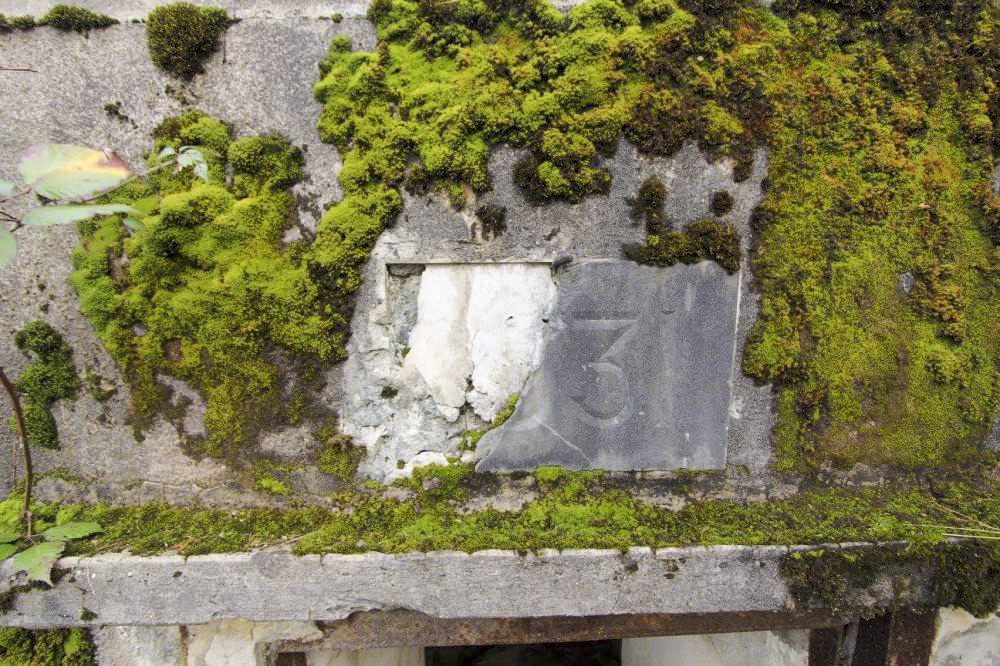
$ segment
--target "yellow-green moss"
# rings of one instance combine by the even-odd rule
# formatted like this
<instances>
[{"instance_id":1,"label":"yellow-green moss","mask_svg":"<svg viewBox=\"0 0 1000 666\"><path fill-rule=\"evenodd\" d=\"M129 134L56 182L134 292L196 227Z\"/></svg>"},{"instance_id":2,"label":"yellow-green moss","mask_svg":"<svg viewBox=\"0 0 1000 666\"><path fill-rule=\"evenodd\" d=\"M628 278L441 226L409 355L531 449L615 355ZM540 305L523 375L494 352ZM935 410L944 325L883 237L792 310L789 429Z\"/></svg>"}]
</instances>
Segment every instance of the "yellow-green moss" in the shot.
<instances>
[{"instance_id":1,"label":"yellow-green moss","mask_svg":"<svg viewBox=\"0 0 1000 666\"><path fill-rule=\"evenodd\" d=\"M766 199L753 217L755 286L762 292L761 315L742 360L745 373L777 385L781 400L779 465L806 469L826 460L845 465L860 461L908 466L954 464L973 455L996 408L1000 339L993 331L1000 316L1000 254L1000 201L989 191L990 147L1000 148L1000 8L986 0L929 6L916 0L778 3L777 14L750 2L650 0L593 0L573 8L566 20L544 0L438 3L384 0L370 7L379 40L375 53L355 53L343 36L334 40L315 91L324 108L319 125L321 137L337 145L345 159L341 179L346 198L327 212L306 261L338 296L357 289L362 265L378 235L401 211L397 187L454 191L460 182L479 192L490 187L486 166L491 148L504 142L531 150L515 167L514 180L538 201L579 198L608 189L610 176L597 161L623 133L644 152L670 155L691 139L712 157L732 157L736 181L748 178L756 146L770 148ZM733 271L739 266L738 233L713 221L703 221L689 234L662 228L631 256L660 263L713 258ZM904 296L897 287L904 272L917 276L913 292Z\"/></svg>"},{"instance_id":2,"label":"yellow-green moss","mask_svg":"<svg viewBox=\"0 0 1000 666\"><path fill-rule=\"evenodd\" d=\"M95 649L88 630L77 628L69 629L29 630L17 628L0 627L0 666L91 666L96 663Z\"/></svg>"},{"instance_id":3,"label":"yellow-green moss","mask_svg":"<svg viewBox=\"0 0 1000 666\"><path fill-rule=\"evenodd\" d=\"M462 433L463 441L462 448L465 450L474 450L483 436L488 432L503 425L512 415L520 398L520 393L516 393L511 396L503 407L489 424L483 430L470 430Z\"/></svg>"},{"instance_id":4,"label":"yellow-green moss","mask_svg":"<svg viewBox=\"0 0 1000 666\"><path fill-rule=\"evenodd\" d=\"M202 394L207 404L205 441L188 443L191 450L217 455L235 452L269 426L307 418L308 404L302 393L317 383L315 369L345 356L346 318L322 291L296 245L284 246L281 238L294 219L295 206L288 188L301 178L302 156L287 141L274 137L250 137L233 142L230 127L196 110L162 123L155 131L154 155L166 146L196 145L204 152L209 167L207 184L188 173L154 172L147 183L133 183L114 195L117 201L135 202L155 194L162 197L140 231L129 237L117 217L80 224L83 242L73 255L75 271L70 279L80 295L81 310L89 318L106 348L120 365L132 391L133 420L141 430L164 407L167 391L155 378L159 373L184 379ZM231 183L227 186L227 169L231 170Z\"/></svg>"},{"instance_id":5,"label":"yellow-green moss","mask_svg":"<svg viewBox=\"0 0 1000 666\"><path fill-rule=\"evenodd\" d=\"M789 498L746 505L724 500L700 501L677 511L647 504L616 488L613 481L598 472L575 473L547 467L535 472L540 496L515 512L490 509L467 511L461 502L485 480L463 464L417 468L412 479L400 483L414 494L409 500L391 499L378 492L349 492L334 498L338 508L252 509L237 511L177 508L159 504L125 507L38 504L34 510L39 529L79 519L99 522L105 530L90 540L69 543L68 553L81 554L128 550L137 555L174 550L184 555L247 550L296 538L295 553L379 551L389 553L438 550L473 551L496 548L530 551L548 548L614 548L733 544L805 544L908 541L914 545L884 563L912 561L934 567L934 596L943 603L957 603L979 614L996 601L995 589L970 589L970 580L994 581L1000 568L1000 546L990 541L967 542L961 549L949 545L944 534L955 530L926 524L955 525L955 511L988 525L1000 525L1000 498L995 479L970 475L966 479L924 486L887 484L876 488L823 488L805 491ZM816 585L820 570L798 567L792 562L786 572L803 598L835 600L840 583L833 579L826 588ZM0 503L0 529L15 527L21 511L16 497Z\"/></svg>"},{"instance_id":6,"label":"yellow-green moss","mask_svg":"<svg viewBox=\"0 0 1000 666\"><path fill-rule=\"evenodd\" d=\"M317 465L320 471L338 478L346 482L352 481L364 454L362 449L354 446L350 437L336 432L335 429L319 429L316 436L324 445L317 458Z\"/></svg>"},{"instance_id":7,"label":"yellow-green moss","mask_svg":"<svg viewBox=\"0 0 1000 666\"><path fill-rule=\"evenodd\" d=\"M27 436L30 444L50 448L59 448L56 424L51 412L51 407L57 400L77 397L81 385L73 360L73 350L50 325L42 321L35 321L28 324L14 335L16 347L34 359L21 373L15 384L21 396Z\"/></svg>"},{"instance_id":8,"label":"yellow-green moss","mask_svg":"<svg viewBox=\"0 0 1000 666\"><path fill-rule=\"evenodd\" d=\"M204 62L218 49L220 39L225 31L235 21L223 9L212 7L199 7L187 2L177 2L157 7L151 11L146 20L146 34L150 56L154 64L176 77L189 80L203 71Z\"/></svg>"}]
</instances>

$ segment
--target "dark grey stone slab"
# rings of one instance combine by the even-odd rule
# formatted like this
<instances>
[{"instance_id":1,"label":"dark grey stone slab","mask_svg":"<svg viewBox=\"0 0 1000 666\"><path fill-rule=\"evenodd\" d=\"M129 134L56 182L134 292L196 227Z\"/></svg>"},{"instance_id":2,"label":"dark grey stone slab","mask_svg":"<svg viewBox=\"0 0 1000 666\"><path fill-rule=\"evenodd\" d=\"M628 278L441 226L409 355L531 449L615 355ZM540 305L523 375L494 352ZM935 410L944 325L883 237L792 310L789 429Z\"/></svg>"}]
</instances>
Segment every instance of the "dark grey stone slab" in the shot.
<instances>
[{"instance_id":1,"label":"dark grey stone slab","mask_svg":"<svg viewBox=\"0 0 1000 666\"><path fill-rule=\"evenodd\" d=\"M560 275L557 302L549 323L539 368L533 373L510 420L480 440L478 471L530 470L547 464L573 469L629 470L724 467L739 294L739 275L728 275L714 262L666 267L642 266L626 261L591 261L572 264Z\"/></svg>"}]
</instances>

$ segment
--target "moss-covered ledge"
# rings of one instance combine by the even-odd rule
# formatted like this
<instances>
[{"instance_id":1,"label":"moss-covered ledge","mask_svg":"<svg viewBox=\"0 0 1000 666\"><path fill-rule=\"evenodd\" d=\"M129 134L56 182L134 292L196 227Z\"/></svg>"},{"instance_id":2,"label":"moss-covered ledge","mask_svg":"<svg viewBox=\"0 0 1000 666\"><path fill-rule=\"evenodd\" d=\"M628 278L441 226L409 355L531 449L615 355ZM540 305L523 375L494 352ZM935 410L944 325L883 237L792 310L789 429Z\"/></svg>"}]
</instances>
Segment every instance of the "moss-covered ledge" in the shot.
<instances>
[{"instance_id":1,"label":"moss-covered ledge","mask_svg":"<svg viewBox=\"0 0 1000 666\"><path fill-rule=\"evenodd\" d=\"M65 572L52 589L34 589L17 595L0 623L31 628L101 625L143 625L200 624L227 617L259 621L337 621L357 611L405 608L440 618L484 618L619 615L652 613L785 612L815 608L815 604L797 601L782 573L782 564L791 554L812 552L811 546L715 546L659 549L633 548L625 551L592 549L548 550L523 555L512 551L488 550L467 554L448 550L425 553L296 556L285 550L183 557L178 555L139 557L120 554L63 558L57 566ZM909 585L902 587L893 583L904 569L881 574L849 591L858 608L883 608L899 604L932 603L929 572L913 566L904 568ZM858 553L876 546L827 544L823 548Z\"/></svg>"}]
</instances>

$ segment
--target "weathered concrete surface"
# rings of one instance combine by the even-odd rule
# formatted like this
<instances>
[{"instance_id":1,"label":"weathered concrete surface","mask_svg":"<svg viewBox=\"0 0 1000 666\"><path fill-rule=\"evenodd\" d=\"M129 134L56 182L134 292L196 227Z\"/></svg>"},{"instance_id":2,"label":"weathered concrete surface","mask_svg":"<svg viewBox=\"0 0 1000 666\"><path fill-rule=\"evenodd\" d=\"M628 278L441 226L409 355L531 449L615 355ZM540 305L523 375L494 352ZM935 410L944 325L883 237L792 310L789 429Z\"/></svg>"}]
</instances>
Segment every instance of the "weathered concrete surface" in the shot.
<instances>
[{"instance_id":1,"label":"weathered concrete surface","mask_svg":"<svg viewBox=\"0 0 1000 666\"><path fill-rule=\"evenodd\" d=\"M96 650L97 663L101 666L186 666L186 630L178 626L110 626L92 628L92 635Z\"/></svg>"},{"instance_id":2,"label":"weathered concrete surface","mask_svg":"<svg viewBox=\"0 0 1000 666\"><path fill-rule=\"evenodd\" d=\"M0 112L7 122L0 129L0 176L9 177L18 155L33 141L53 140L112 146L133 164L139 164L149 146L151 129L164 117L183 110L178 96L163 93L169 83L198 107L234 123L238 135L276 131L306 149L307 182L299 187L301 226L292 235L309 233L323 207L339 197L337 151L319 142L315 124L321 109L311 96L316 62L324 56L333 34L349 34L359 48L373 48L374 29L363 17L366 2L273 3L265 0L233 0L218 3L242 19L225 34L224 47L207 63L206 72L184 87L154 68L147 57L143 25L126 23L84 37L43 28L4 36L6 65L31 65L38 73L4 72L0 79ZM362 473L384 481L398 473L396 461L435 460L457 453L463 431L482 428L486 422L473 408L464 409L454 422L443 418L435 403L401 387L396 398L381 397L383 387L404 385L401 360L406 341L392 338L397 311L416 301L407 293L394 294L386 264L452 262L550 262L561 254L582 258L619 258L621 244L641 239L643 230L628 218L628 202L644 178L656 174L668 187L667 215L682 225L708 214L712 192L725 189L735 198L734 210L724 217L742 232L744 253L750 245L749 214L762 197L760 185L767 168L766 153L759 151L751 178L734 184L731 161L707 162L692 144L670 158L644 158L623 141L616 156L604 161L615 175L611 193L574 205L530 206L512 184L511 170L519 152L501 148L491 161L494 188L457 212L439 197L415 199L404 194L406 211L394 228L384 233L368 266L354 319L349 361L331 370L321 407L341 412L343 428L369 447ZM15 376L28 361L13 348L10 333L37 317L49 321L73 346L78 366L89 365L118 391L110 400L99 404L87 395L55 406L63 444L62 451L38 453L39 471L60 469L93 482L84 489L53 480L41 484L39 498L126 502L158 501L223 505L272 504L277 500L242 491L228 468L214 461L192 461L181 450L184 438L199 431L196 400L179 424L159 422L137 443L125 420L129 396L116 365L99 344L66 282L75 231L66 229L19 230L20 257L15 265L0 272L0 282L11 286L0 295L0 357ZM767 439L772 420L770 391L737 374L734 380L728 448L730 465L761 473L771 457ZM306 459L311 438L308 424L267 434L258 448L296 463ZM486 202L507 207L507 233L485 241L472 211ZM89 0L83 4L126 20L144 17L156 0ZM745 271L737 343L739 351L756 314L756 299L748 289L751 276ZM296 488L311 500L327 489L310 475ZM43 14L49 2L27 0L10 11ZM107 117L102 105L119 100L129 123ZM0 495L11 480L8 458L0 455ZM335 11L346 16L341 23L319 19ZM0 447L8 444L12 434L0 428ZM0 405L0 421L8 417L7 405Z\"/></svg>"},{"instance_id":3,"label":"weathered concrete surface","mask_svg":"<svg viewBox=\"0 0 1000 666\"><path fill-rule=\"evenodd\" d=\"M573 469L627 470L724 467L740 277L728 274L714 262L666 267L640 266L632 262L591 261L572 264L560 273L557 304L548 323L540 368L532 374L512 418L480 440L478 471L530 470L547 464Z\"/></svg>"},{"instance_id":4,"label":"weathered concrete surface","mask_svg":"<svg viewBox=\"0 0 1000 666\"><path fill-rule=\"evenodd\" d=\"M317 640L324 634L311 622L264 622L254 623L241 620L223 620L209 624L192 627L187 644L187 666L269 666L268 643L280 640Z\"/></svg>"},{"instance_id":5,"label":"weathered concrete surface","mask_svg":"<svg viewBox=\"0 0 1000 666\"><path fill-rule=\"evenodd\" d=\"M806 666L808 662L808 631L800 630L770 631L623 639L622 644L622 666L671 666L677 664L687 664L701 666L731 666L735 664L755 664L771 666Z\"/></svg>"},{"instance_id":6,"label":"weathered concrete surface","mask_svg":"<svg viewBox=\"0 0 1000 666\"><path fill-rule=\"evenodd\" d=\"M1000 616L995 614L983 619L976 618L964 610L955 608L943 608L939 611L937 631L930 659L931 666L995 666L1000 663Z\"/></svg>"},{"instance_id":7,"label":"weathered concrete surface","mask_svg":"<svg viewBox=\"0 0 1000 666\"><path fill-rule=\"evenodd\" d=\"M709 548L633 549L626 553L598 550L544 551L523 556L507 551L485 551L469 554L450 552L307 556L297 557L281 551L195 556L130 557L118 554L84 558L63 558L57 565L69 571L51 590L32 590L16 595L12 610L0 616L0 624L29 627L112 625L203 624L213 620L238 619L253 621L334 621L361 610L408 609L442 618L529 617L760 611L786 611L796 608L778 568L788 547L719 546ZM888 577L857 593L859 603L873 604L893 598L893 587ZM908 591L918 601L924 585L918 576ZM8 562L0 566L2 586L8 585ZM80 620L83 607L97 614L92 620Z\"/></svg>"},{"instance_id":8,"label":"weathered concrete surface","mask_svg":"<svg viewBox=\"0 0 1000 666\"><path fill-rule=\"evenodd\" d=\"M242 20L227 31L222 49L206 64L206 72L186 87L164 75L149 62L143 26L127 23L91 33L90 38L45 28L3 35L5 66L31 66L36 72L0 72L0 176L11 178L19 155L34 142L52 140L113 147L133 165L140 165L151 144L151 131L163 118L184 110L177 98L163 93L168 84L180 89L200 108L233 123L238 135L276 132L305 148L308 180L298 188L303 226L313 225L322 207L341 195L336 180L340 162L334 147L320 143L315 125L321 109L310 91L317 76L316 63L325 55L334 34L349 34L359 47L373 48L374 32L367 20L349 18L340 23L303 17L274 3L240 3ZM84 391L76 401L59 401L54 410L63 449L37 451L36 464L39 471L58 469L96 481L91 488L76 490L74 499L240 504L271 502L230 486L233 480L228 468L214 461L192 461L180 448L186 433L161 420L137 442L125 421L129 394L118 369L79 310L77 299L66 279L71 270L69 254L78 241L74 228L19 229L17 262L0 271L0 359L9 373L16 377L29 360L14 348L11 334L33 319L45 319L64 335L73 348L80 373L88 366L118 390L112 398L100 404ZM104 103L120 101L129 123L109 118L103 110ZM126 19L130 17L116 12L136 4L92 2L88 5ZM11 482L9 456L0 456L0 496ZM52 482L39 489L41 498L58 499L70 490ZM27 2L2 11L43 13L51 3ZM248 12L252 6L270 5L282 18L260 18ZM195 434L199 429L196 400L184 420ZM7 447L14 433L0 427L0 447ZM0 406L0 422L6 423L10 410L5 400Z\"/></svg>"},{"instance_id":9,"label":"weathered concrete surface","mask_svg":"<svg viewBox=\"0 0 1000 666\"><path fill-rule=\"evenodd\" d=\"M455 421L466 402L482 420L490 422L504 406L510 396L521 390L530 371L537 367L541 350L543 319L548 316L555 294L555 287L548 264L439 264L427 266L421 275L417 306L417 318L408 340L410 350L403 362L404 377L411 386L423 382L442 415L449 421Z\"/></svg>"},{"instance_id":10,"label":"weathered concrete surface","mask_svg":"<svg viewBox=\"0 0 1000 666\"><path fill-rule=\"evenodd\" d=\"M530 204L512 182L512 166L523 153L506 148L496 151L489 162L493 189L457 212L440 196L415 198L404 192L404 213L394 226L382 234L365 269L348 345L349 357L338 373L329 375L327 403L339 405L341 428L369 450L360 472L381 481L398 477L397 461L410 461L420 454L429 459L458 454L464 430L482 429L487 423L471 409L461 410L457 421L447 421L433 401L424 399L404 379L403 364L421 277L417 268L408 278L393 274L386 266L417 266L440 263L551 262L561 257L572 257L575 262L591 259L621 259L623 244L641 241L645 231L630 218L630 202L644 179L654 175L663 181L668 191L665 213L681 227L709 215L712 193L723 189L733 195L734 209L721 220L739 229L746 267L751 239L750 214L762 197L761 184L767 169L767 154L759 150L750 179L734 184L731 160L709 163L692 143L670 158L641 156L632 144L622 140L614 157L602 160L613 176L610 194L589 197L578 204L559 203L538 207ZM762 476L771 457L768 439L773 420L770 387L754 385L753 381L735 372L726 437L730 463ZM740 306L735 348L739 357L758 308L758 301L747 285L753 276L744 268L739 289ZM481 205L505 206L507 229L500 237L485 239L473 212ZM381 395L385 385L399 390L391 398Z\"/></svg>"},{"instance_id":11,"label":"weathered concrete surface","mask_svg":"<svg viewBox=\"0 0 1000 666\"><path fill-rule=\"evenodd\" d=\"M282 2L274 0L190 0L194 5L222 7L235 17L298 18L327 18L334 12L340 13L346 18L365 18L368 4L368 0L296 0L292 2ZM154 8L165 3L155 0L75 0L72 4L110 15L121 20L142 19ZM8 14L31 14L37 16L43 15L54 3L49 0L4 0L0 5L0 10Z\"/></svg>"}]
</instances>

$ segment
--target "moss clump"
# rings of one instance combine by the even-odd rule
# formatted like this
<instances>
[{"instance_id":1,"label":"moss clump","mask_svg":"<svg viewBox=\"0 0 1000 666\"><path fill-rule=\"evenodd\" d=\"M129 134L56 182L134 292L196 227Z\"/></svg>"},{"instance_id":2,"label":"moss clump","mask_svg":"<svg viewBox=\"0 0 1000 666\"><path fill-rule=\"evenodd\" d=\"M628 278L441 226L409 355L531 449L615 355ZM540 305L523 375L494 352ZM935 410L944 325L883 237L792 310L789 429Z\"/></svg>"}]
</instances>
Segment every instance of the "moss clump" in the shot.
<instances>
[{"instance_id":1,"label":"moss clump","mask_svg":"<svg viewBox=\"0 0 1000 666\"><path fill-rule=\"evenodd\" d=\"M23 410L29 444L56 449L59 445L56 424L51 412L51 407L57 400L75 398L81 386L72 358L72 349L54 329L43 321L33 321L16 333L14 339L16 346L25 353L34 356L35 360L26 367L15 384L23 399Z\"/></svg>"},{"instance_id":2,"label":"moss clump","mask_svg":"<svg viewBox=\"0 0 1000 666\"><path fill-rule=\"evenodd\" d=\"M80 7L63 4L56 4L38 21L38 25L46 25L64 31L74 31L80 33L87 33L91 30L103 28L118 24L118 20L106 15L97 13L87 9Z\"/></svg>"},{"instance_id":3,"label":"moss clump","mask_svg":"<svg viewBox=\"0 0 1000 666\"><path fill-rule=\"evenodd\" d=\"M818 603L837 612L875 615L877 610L851 598L850 591L869 587L882 578L909 568L919 568L931 572L930 591L933 605L962 607L977 617L987 617L1000 607L1000 549L985 542L970 540L957 543L944 543L926 547L918 543L903 550L896 548L883 548L848 551L819 549L792 553L783 559L781 569L796 600L803 604Z\"/></svg>"},{"instance_id":4,"label":"moss clump","mask_svg":"<svg viewBox=\"0 0 1000 666\"><path fill-rule=\"evenodd\" d=\"M707 219L699 220L678 231L670 231L671 224L663 211L667 194L665 186L654 176L645 180L640 186L636 197L631 202L631 217L637 221L644 221L647 233L646 243L626 246L623 251L627 257L640 263L667 266L679 263L691 264L706 260L715 261L731 273L739 269L741 261L740 242L739 234L730 226Z\"/></svg>"},{"instance_id":5,"label":"moss clump","mask_svg":"<svg viewBox=\"0 0 1000 666\"><path fill-rule=\"evenodd\" d=\"M515 166L514 180L538 200L577 200L610 185L600 160L622 133L646 153L670 155L692 140L712 157L731 158L736 181L749 177L756 146L770 148L769 188L756 216L752 257L763 309L742 361L745 373L778 386L780 466L807 469L825 460L845 465L860 461L912 466L954 463L973 455L997 406L1000 339L991 330L1000 315L996 245L1000 237L1000 201L989 191L990 151L1000 149L1000 8L986 0L929 7L914 0L888 0L884 3L798 2L779 5L778 15L749 3L591 0L572 9L567 19L546 2L435 3L394 0L372 4L379 45L374 53L353 53L347 38L337 37L323 63L316 95L324 104L319 133L344 154L344 201L329 209L309 258L318 276L346 294L357 288L361 266L378 235L401 211L397 189L405 180L421 190L488 189L486 166L491 148L505 142L531 152ZM734 232L704 221L689 236L662 228L640 258L665 263L712 255L732 271L739 265ZM903 299L896 288L898 274L916 274L914 293Z\"/></svg>"},{"instance_id":6,"label":"moss clump","mask_svg":"<svg viewBox=\"0 0 1000 666\"><path fill-rule=\"evenodd\" d=\"M147 183L133 183L114 195L116 201L135 202L153 196L162 197L137 234L127 235L117 217L81 224L82 244L74 251L72 283L80 295L81 307L131 386L133 421L140 430L166 405L166 389L155 380L158 373L187 380L206 399L206 439L188 443L192 451L218 456L235 453L269 426L303 420L303 393L319 381L316 369L344 356L347 321L315 280L300 245L283 246L281 237L294 220L295 206L288 188L302 177L300 152L277 137L250 137L233 142L230 127L196 110L161 123L154 133L153 156L167 146L193 145L201 148L209 165L207 184L189 173L155 172Z\"/></svg>"},{"instance_id":7,"label":"moss clump","mask_svg":"<svg viewBox=\"0 0 1000 666\"><path fill-rule=\"evenodd\" d=\"M122 112L122 105L120 101L105 103L103 109L106 115L110 118L123 122L131 122L129 116Z\"/></svg>"},{"instance_id":8,"label":"moss clump","mask_svg":"<svg viewBox=\"0 0 1000 666\"><path fill-rule=\"evenodd\" d=\"M254 489L263 492L274 495L286 497L292 495L292 490L285 481L280 479L275 476L275 472L281 473L282 470L277 466L265 463L261 463L255 466L254 475Z\"/></svg>"},{"instance_id":9,"label":"moss clump","mask_svg":"<svg viewBox=\"0 0 1000 666\"><path fill-rule=\"evenodd\" d=\"M634 220L644 222L648 233L659 233L667 223L664 211L667 193L664 184L657 177L653 176L644 181L640 186L637 196L631 203L631 215Z\"/></svg>"},{"instance_id":10,"label":"moss clump","mask_svg":"<svg viewBox=\"0 0 1000 666\"><path fill-rule=\"evenodd\" d=\"M644 245L627 246L624 251L627 257L640 263L668 266L678 263L691 264L706 260L716 261L731 274L739 269L741 260L739 235L730 225L723 225L713 220L703 219L689 225L682 230L648 235Z\"/></svg>"},{"instance_id":11,"label":"moss clump","mask_svg":"<svg viewBox=\"0 0 1000 666\"><path fill-rule=\"evenodd\" d=\"M495 239L502 235L506 230L506 207L491 205L488 205L477 208L476 215L482 225L482 234L485 239Z\"/></svg>"},{"instance_id":12,"label":"moss clump","mask_svg":"<svg viewBox=\"0 0 1000 666\"><path fill-rule=\"evenodd\" d=\"M718 191L713 194L710 207L715 217L721 217L726 215L732 210L734 203L732 196L726 191Z\"/></svg>"},{"instance_id":13,"label":"moss clump","mask_svg":"<svg viewBox=\"0 0 1000 666\"><path fill-rule=\"evenodd\" d=\"M88 630L77 628L69 629L29 630L17 628L0 627L0 666L91 666L96 663L95 649Z\"/></svg>"},{"instance_id":14,"label":"moss clump","mask_svg":"<svg viewBox=\"0 0 1000 666\"><path fill-rule=\"evenodd\" d=\"M33 29L37 24L33 16L28 15L16 16L7 16L0 13L0 34L8 33L17 30L23 31Z\"/></svg>"},{"instance_id":15,"label":"moss clump","mask_svg":"<svg viewBox=\"0 0 1000 666\"><path fill-rule=\"evenodd\" d=\"M155 8L147 17L146 26L147 42L151 58L154 64L177 78L189 80L203 71L204 62L218 49L220 37L235 20L222 9L213 7L198 7L188 2L177 2Z\"/></svg>"},{"instance_id":16,"label":"moss clump","mask_svg":"<svg viewBox=\"0 0 1000 666\"><path fill-rule=\"evenodd\" d=\"M352 481L364 452L359 448L354 446L351 437L336 432L332 429L320 429L315 437L324 443L324 447L320 452L317 461L318 468L324 473L332 475L346 482Z\"/></svg>"}]
</instances>

